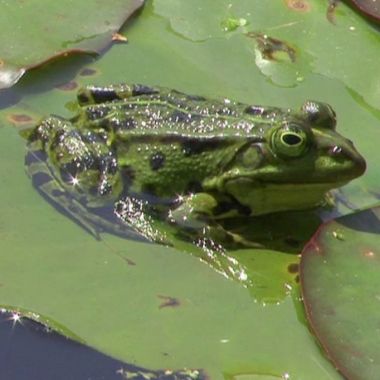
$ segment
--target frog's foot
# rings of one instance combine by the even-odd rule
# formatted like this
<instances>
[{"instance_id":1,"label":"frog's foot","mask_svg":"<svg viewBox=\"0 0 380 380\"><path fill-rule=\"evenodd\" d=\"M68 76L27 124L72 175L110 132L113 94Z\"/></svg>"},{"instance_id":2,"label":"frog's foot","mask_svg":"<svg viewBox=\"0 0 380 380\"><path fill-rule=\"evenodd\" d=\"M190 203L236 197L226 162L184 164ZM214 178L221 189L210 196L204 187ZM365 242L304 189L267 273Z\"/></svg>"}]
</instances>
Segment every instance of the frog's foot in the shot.
<instances>
[{"instance_id":1,"label":"frog's foot","mask_svg":"<svg viewBox=\"0 0 380 380\"><path fill-rule=\"evenodd\" d=\"M58 210L67 215L81 226L98 240L100 239L99 230L91 223L87 211L82 204L70 196L55 178L51 174L44 160L43 151L30 151L26 156L25 161L27 173L31 178L33 184L42 196Z\"/></svg>"},{"instance_id":2,"label":"frog's foot","mask_svg":"<svg viewBox=\"0 0 380 380\"><path fill-rule=\"evenodd\" d=\"M137 84L130 85L123 83L119 84L111 85L103 87L91 85L86 86L78 90L77 97L78 102L80 106L94 104L99 104L112 101L117 100L125 99L137 96L158 94L160 91L160 89L153 87Z\"/></svg>"},{"instance_id":3,"label":"frog's foot","mask_svg":"<svg viewBox=\"0 0 380 380\"><path fill-rule=\"evenodd\" d=\"M201 261L207 264L211 267L216 271L226 277L242 283L247 284L247 271L245 266L241 263L234 257L230 255L223 245L219 243L212 239L205 237L201 237L194 241L194 243L197 247L201 249L202 253L201 255L197 255Z\"/></svg>"},{"instance_id":4,"label":"frog's foot","mask_svg":"<svg viewBox=\"0 0 380 380\"><path fill-rule=\"evenodd\" d=\"M113 213L113 208L108 206L93 208L89 208L86 204L75 197L62 186L60 182L52 173L46 161L46 154L41 150L31 150L26 154L25 161L27 174L31 177L33 185L44 198L59 211L71 219L93 236L97 241L101 239L100 234L104 232L110 232L120 236L138 239L138 235L127 229L125 225L120 223Z\"/></svg>"},{"instance_id":5,"label":"frog's foot","mask_svg":"<svg viewBox=\"0 0 380 380\"><path fill-rule=\"evenodd\" d=\"M156 213L152 206L145 200L138 199L133 197L126 197L119 200L115 203L114 211L116 215L120 220L128 225L149 240L166 245L171 246L172 244L168 239L165 233L160 231L157 226L157 222L152 215Z\"/></svg>"}]
</instances>

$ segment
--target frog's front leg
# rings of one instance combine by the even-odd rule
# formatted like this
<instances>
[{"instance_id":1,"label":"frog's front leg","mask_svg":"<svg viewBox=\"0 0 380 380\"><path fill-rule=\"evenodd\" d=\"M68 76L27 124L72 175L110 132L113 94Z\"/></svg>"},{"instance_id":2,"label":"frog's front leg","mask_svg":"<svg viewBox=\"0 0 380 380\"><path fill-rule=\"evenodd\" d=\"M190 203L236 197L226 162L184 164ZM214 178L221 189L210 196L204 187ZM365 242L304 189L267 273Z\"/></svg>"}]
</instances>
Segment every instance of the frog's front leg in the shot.
<instances>
[{"instance_id":1,"label":"frog's front leg","mask_svg":"<svg viewBox=\"0 0 380 380\"><path fill-rule=\"evenodd\" d=\"M107 86L99 86L89 85L82 88L78 90L77 97L78 102L80 106L95 104L99 104L112 101L117 100L125 99L137 96L158 94L160 92L160 88L152 87L139 84L134 84L130 85L125 83L121 83Z\"/></svg>"},{"instance_id":2,"label":"frog's front leg","mask_svg":"<svg viewBox=\"0 0 380 380\"><path fill-rule=\"evenodd\" d=\"M237 235L227 231L218 223L213 218L213 212L218 205L218 201L211 195L206 193L198 193L196 194L178 198L176 207L163 211L161 205L152 205L146 200L129 196L121 199L115 203L115 213L117 217L148 239L166 245L172 245L172 242L165 232L161 222L166 220L175 230L168 234L170 235L174 232L180 237L186 240L190 240L198 245L214 247L219 246L219 244L228 244L235 243L252 246L252 244L245 244L244 239Z\"/></svg>"},{"instance_id":3,"label":"frog's front leg","mask_svg":"<svg viewBox=\"0 0 380 380\"><path fill-rule=\"evenodd\" d=\"M222 225L217 222L217 218L215 214L219 204L218 200L213 195L206 193L196 193L188 196L179 198L180 203L176 208L169 210L168 217L169 222L180 228L180 234L190 237L194 240L203 239L208 239L214 242L228 245L235 244L258 248L258 243L248 241L241 236L226 230Z\"/></svg>"}]
</instances>

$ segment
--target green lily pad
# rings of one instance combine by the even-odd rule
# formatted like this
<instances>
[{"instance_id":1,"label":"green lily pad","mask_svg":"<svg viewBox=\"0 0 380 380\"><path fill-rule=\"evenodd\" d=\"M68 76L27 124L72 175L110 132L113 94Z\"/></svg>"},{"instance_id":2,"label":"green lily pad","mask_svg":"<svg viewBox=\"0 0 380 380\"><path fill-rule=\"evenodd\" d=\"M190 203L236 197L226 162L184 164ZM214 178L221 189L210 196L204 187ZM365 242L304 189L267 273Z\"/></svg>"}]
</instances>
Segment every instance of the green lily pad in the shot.
<instances>
[{"instance_id":1,"label":"green lily pad","mask_svg":"<svg viewBox=\"0 0 380 380\"><path fill-rule=\"evenodd\" d=\"M268 79L281 86L296 86L303 82L313 72L337 79L362 96L366 102L375 107L378 105L378 87L374 85L373 78L380 78L380 67L377 63L378 59L377 53L380 42L380 37L377 31L371 28L345 4L339 4L339 12L336 16L337 21L335 25L331 24L325 16L329 1L317 1L313 0L264 2L259 0L242 0L234 3L224 0L205 5L204 1L180 2L173 0L154 0L154 10L169 21L172 28L183 37L195 41L203 41L215 38L222 38L225 29L219 25L232 19L245 19L244 25L239 28L232 28L233 32L227 34L227 39L248 33L260 33L268 38L273 38L294 49L294 61L292 65L287 64L288 60L276 59L269 60L262 57L257 43L246 44L256 65ZM357 62L352 55L361 59L361 67L365 67L365 76L361 70L356 70ZM195 27L193 20L197 20Z\"/></svg>"},{"instance_id":2,"label":"green lily pad","mask_svg":"<svg viewBox=\"0 0 380 380\"><path fill-rule=\"evenodd\" d=\"M254 291L226 278L188 253L152 244L131 241L104 234L101 241L97 241L66 217L58 213L35 191L24 172L23 161L25 147L15 128L0 128L1 144L5 157L0 166L0 176L3 180L0 193L3 206L0 221L1 248L3 253L0 257L0 301L11 309L28 310L44 316L52 328L63 328L88 345L123 361L154 370L162 368L200 368L211 378L222 379L224 374L270 374L279 378L287 373L295 374L291 378L318 380L326 376L338 379L332 367L322 356L309 333L304 327L296 287L287 292L295 295L278 301L278 289L263 289L262 284L270 285L272 280L264 278L288 269L287 259L278 253L273 261L269 252L251 263L242 261L251 267L255 286L259 286L266 297L272 296L276 302L255 302ZM239 255L246 257L250 252L240 251ZM276 266L276 262L283 264L282 269Z\"/></svg>"},{"instance_id":3,"label":"green lily pad","mask_svg":"<svg viewBox=\"0 0 380 380\"><path fill-rule=\"evenodd\" d=\"M380 372L380 353L379 349L380 339L380 310L379 306L380 298L379 290L380 286L380 206L337 219L324 225L305 248L301 262L301 276L303 297L308 318L314 331L329 357L337 368L349 379L377 379Z\"/></svg>"},{"instance_id":4,"label":"green lily pad","mask_svg":"<svg viewBox=\"0 0 380 380\"><path fill-rule=\"evenodd\" d=\"M0 46L0 89L6 88L15 84L27 70L38 66L47 61L74 53L98 53L105 49L114 39L123 39L115 34L130 16L143 5L143 0L114 0L106 2L101 2L92 0L82 1L75 4L71 1L48 2L40 0L34 0L25 2L3 2L0 6L0 29L3 40Z\"/></svg>"}]
</instances>

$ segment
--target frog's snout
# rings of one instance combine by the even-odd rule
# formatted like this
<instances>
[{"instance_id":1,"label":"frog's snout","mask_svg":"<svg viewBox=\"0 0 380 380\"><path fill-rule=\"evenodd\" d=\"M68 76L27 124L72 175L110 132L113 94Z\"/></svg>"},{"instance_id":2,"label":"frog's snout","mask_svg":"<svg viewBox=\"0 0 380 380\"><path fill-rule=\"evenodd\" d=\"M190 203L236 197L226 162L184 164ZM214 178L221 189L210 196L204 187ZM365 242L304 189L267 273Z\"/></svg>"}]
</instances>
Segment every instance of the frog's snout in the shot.
<instances>
[{"instance_id":1,"label":"frog's snout","mask_svg":"<svg viewBox=\"0 0 380 380\"><path fill-rule=\"evenodd\" d=\"M364 174L367 165L365 160L363 156L358 152L351 141L347 140L344 145L335 145L331 146L328 150L328 155L330 159L334 161L335 166L340 168L338 175L345 179L346 178L349 180L359 177Z\"/></svg>"},{"instance_id":2,"label":"frog's snout","mask_svg":"<svg viewBox=\"0 0 380 380\"><path fill-rule=\"evenodd\" d=\"M353 170L356 175L356 177L358 177L364 174L366 170L367 166L366 162L363 156L358 153L353 162Z\"/></svg>"}]
</instances>

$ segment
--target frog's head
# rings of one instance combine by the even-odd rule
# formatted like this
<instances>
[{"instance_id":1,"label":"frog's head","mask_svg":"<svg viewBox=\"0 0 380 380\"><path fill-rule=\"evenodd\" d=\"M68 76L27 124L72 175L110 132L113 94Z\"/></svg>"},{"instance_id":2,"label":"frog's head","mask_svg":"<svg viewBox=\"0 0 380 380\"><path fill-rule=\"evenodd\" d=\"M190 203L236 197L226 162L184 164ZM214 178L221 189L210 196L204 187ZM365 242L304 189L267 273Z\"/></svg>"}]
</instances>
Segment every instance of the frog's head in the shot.
<instances>
[{"instance_id":1,"label":"frog's head","mask_svg":"<svg viewBox=\"0 0 380 380\"><path fill-rule=\"evenodd\" d=\"M216 187L220 190L231 195L244 205L248 206L254 215L287 210L305 209L317 206L324 198L327 191L341 186L364 173L366 166L365 160L358 152L351 141L335 131L336 122L335 113L328 104L311 101L306 101L299 112L289 112L285 113L269 127L264 127L263 135L241 146L219 180Z\"/></svg>"}]
</instances>

